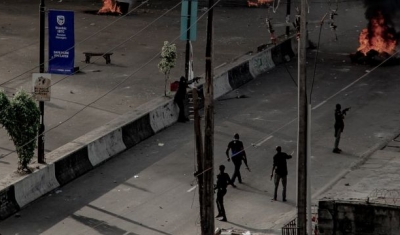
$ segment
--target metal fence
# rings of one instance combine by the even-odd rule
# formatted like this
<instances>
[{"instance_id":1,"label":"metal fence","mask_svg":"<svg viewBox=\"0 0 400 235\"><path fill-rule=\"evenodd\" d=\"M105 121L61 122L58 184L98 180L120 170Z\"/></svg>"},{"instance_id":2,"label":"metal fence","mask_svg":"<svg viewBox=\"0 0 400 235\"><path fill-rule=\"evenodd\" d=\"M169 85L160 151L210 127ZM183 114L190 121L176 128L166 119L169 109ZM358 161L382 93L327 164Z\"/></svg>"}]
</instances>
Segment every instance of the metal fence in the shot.
<instances>
[{"instance_id":1,"label":"metal fence","mask_svg":"<svg viewBox=\"0 0 400 235\"><path fill-rule=\"evenodd\" d=\"M297 235L298 233L297 218L294 219L282 227L282 235Z\"/></svg>"},{"instance_id":2,"label":"metal fence","mask_svg":"<svg viewBox=\"0 0 400 235\"><path fill-rule=\"evenodd\" d=\"M298 234L298 230L299 228L297 224L297 218L295 218L288 223L283 226L282 229L282 235L296 235ZM312 205L311 210L311 214L312 228L311 235L318 235L318 206L316 205Z\"/></svg>"}]
</instances>

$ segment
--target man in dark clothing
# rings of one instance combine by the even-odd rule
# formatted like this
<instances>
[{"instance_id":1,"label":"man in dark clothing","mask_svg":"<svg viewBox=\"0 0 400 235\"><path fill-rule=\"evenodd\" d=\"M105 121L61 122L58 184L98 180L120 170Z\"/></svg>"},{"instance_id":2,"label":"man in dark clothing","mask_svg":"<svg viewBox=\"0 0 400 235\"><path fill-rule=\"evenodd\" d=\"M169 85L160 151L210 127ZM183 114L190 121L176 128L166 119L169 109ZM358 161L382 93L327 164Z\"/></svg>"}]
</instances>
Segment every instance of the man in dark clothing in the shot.
<instances>
[{"instance_id":1,"label":"man in dark clothing","mask_svg":"<svg viewBox=\"0 0 400 235\"><path fill-rule=\"evenodd\" d=\"M274 183L275 185L274 196L273 200L277 200L277 192L280 180L282 179L282 187L283 185L282 197L283 201L286 201L286 195L287 175L288 175L287 164L286 160L292 158L292 156L287 154L283 152L281 152L281 147L277 145L276 150L277 152L273 158L273 165L271 177L271 181L274 174L274 170L275 170L275 174Z\"/></svg>"},{"instance_id":2,"label":"man in dark clothing","mask_svg":"<svg viewBox=\"0 0 400 235\"><path fill-rule=\"evenodd\" d=\"M335 126L334 124L335 132L335 142L333 152L336 153L341 153L341 151L343 150L339 149L339 144L342 131L343 133L344 125L344 118L346 114L346 112L351 108L347 108L342 111L341 109L341 105L339 104L336 105L335 114Z\"/></svg>"},{"instance_id":3,"label":"man in dark clothing","mask_svg":"<svg viewBox=\"0 0 400 235\"><path fill-rule=\"evenodd\" d=\"M233 185L237 176L239 183L242 183L241 173L240 172L240 168L243 160L247 168L250 172L250 170L247 164L247 158L246 153L244 149L243 144L239 139L239 134L236 133L234 136L234 140L230 141L227 148L226 153L229 162L231 158L233 163L234 163L235 169L231 179L233 188L237 186ZM232 155L230 159L229 155L229 150L231 149Z\"/></svg>"},{"instance_id":4,"label":"man in dark clothing","mask_svg":"<svg viewBox=\"0 0 400 235\"><path fill-rule=\"evenodd\" d=\"M216 202L218 210L218 214L215 218L222 217L219 221L227 221L226 215L223 202L223 199L227 191L227 189L226 189L229 184L233 185L228 174L224 172L225 168L225 166L221 164L219 168L220 172L217 176L217 182L213 190L217 189L217 195Z\"/></svg>"},{"instance_id":5,"label":"man in dark clothing","mask_svg":"<svg viewBox=\"0 0 400 235\"><path fill-rule=\"evenodd\" d=\"M189 120L186 114L186 108L188 105L187 93L186 91L187 87L187 83L185 77L182 76L180 79L178 89L174 97L174 102L178 105L179 109L178 123L179 122L183 122L189 121Z\"/></svg>"}]
</instances>

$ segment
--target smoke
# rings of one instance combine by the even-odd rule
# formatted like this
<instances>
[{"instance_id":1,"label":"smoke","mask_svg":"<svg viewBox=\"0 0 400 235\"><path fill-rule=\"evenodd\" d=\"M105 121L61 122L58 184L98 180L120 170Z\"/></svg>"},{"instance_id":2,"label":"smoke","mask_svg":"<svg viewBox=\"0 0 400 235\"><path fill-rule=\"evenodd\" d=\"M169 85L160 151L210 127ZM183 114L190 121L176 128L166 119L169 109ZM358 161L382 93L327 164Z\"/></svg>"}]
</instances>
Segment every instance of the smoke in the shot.
<instances>
[{"instance_id":1,"label":"smoke","mask_svg":"<svg viewBox=\"0 0 400 235\"><path fill-rule=\"evenodd\" d=\"M371 21L370 20L377 17L380 13L383 17L388 28L388 32L395 36L395 38L400 39L400 0L364 0L364 4L366 8L365 16L369 23L368 27L370 30L371 24L370 26Z\"/></svg>"}]
</instances>

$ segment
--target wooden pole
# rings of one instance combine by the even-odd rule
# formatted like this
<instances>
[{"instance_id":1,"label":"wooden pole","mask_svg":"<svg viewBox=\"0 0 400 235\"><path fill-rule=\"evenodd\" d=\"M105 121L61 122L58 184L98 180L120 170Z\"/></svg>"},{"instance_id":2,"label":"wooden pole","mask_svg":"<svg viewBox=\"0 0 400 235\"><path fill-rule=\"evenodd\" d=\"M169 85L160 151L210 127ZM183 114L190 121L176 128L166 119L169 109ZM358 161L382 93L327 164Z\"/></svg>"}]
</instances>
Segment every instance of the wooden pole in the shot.
<instances>
[{"instance_id":1,"label":"wooden pole","mask_svg":"<svg viewBox=\"0 0 400 235\"><path fill-rule=\"evenodd\" d=\"M209 0L209 6L207 28L206 60L205 84L204 85L205 103L204 107L205 117L205 126L204 149L204 188L205 198L204 202L205 210L205 222L204 235L213 235L215 226L214 219L214 161L213 157L214 149L214 124L213 81L213 69L212 65L213 47L213 14L214 0Z\"/></svg>"},{"instance_id":2,"label":"wooden pole","mask_svg":"<svg viewBox=\"0 0 400 235\"><path fill-rule=\"evenodd\" d=\"M202 234L204 234L205 222L205 217L204 196L204 187L203 178L204 164L203 160L204 156L203 149L203 145L201 129L201 119L199 114L198 95L197 88L193 88L192 91L193 104L194 118L194 126L195 138L197 157L197 169L196 173L197 177L199 195L200 215L200 221Z\"/></svg>"},{"instance_id":3,"label":"wooden pole","mask_svg":"<svg viewBox=\"0 0 400 235\"><path fill-rule=\"evenodd\" d=\"M306 235L306 216L307 194L307 121L307 108L308 104L307 100L306 77L306 42L307 38L306 25L307 4L306 0L301 0L300 32L298 60L298 100L299 117L298 144L298 174L297 179L298 183L297 192L297 213L298 235Z\"/></svg>"}]
</instances>

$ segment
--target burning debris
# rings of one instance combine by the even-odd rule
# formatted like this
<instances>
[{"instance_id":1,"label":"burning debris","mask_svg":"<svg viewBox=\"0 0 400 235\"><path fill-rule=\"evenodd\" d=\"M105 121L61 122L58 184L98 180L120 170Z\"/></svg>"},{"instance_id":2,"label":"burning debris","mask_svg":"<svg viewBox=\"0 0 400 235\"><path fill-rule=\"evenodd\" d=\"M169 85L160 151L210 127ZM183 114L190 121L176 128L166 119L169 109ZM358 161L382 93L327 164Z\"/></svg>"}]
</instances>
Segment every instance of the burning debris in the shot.
<instances>
[{"instance_id":1,"label":"burning debris","mask_svg":"<svg viewBox=\"0 0 400 235\"><path fill-rule=\"evenodd\" d=\"M389 58L391 56L396 52L396 47L400 38L400 34L396 32L395 23L396 12L400 9L400 4L395 0L364 0L366 11L365 15L369 22L367 27L361 31L359 38L360 45L356 53L350 55L352 62L363 64L372 64L370 65L378 64ZM390 64L399 64L400 58L390 58Z\"/></svg>"},{"instance_id":2,"label":"burning debris","mask_svg":"<svg viewBox=\"0 0 400 235\"><path fill-rule=\"evenodd\" d=\"M359 37L360 47L357 49L365 55L370 51L373 50L377 51L379 53L384 53L393 54L395 50L397 42L394 29L389 27L385 19L380 11L370 20L368 28L363 29Z\"/></svg>"},{"instance_id":3,"label":"burning debris","mask_svg":"<svg viewBox=\"0 0 400 235\"><path fill-rule=\"evenodd\" d=\"M121 15L122 13L119 5L117 1L115 0L103 0L103 5L101 9L96 13L99 14L117 14Z\"/></svg>"},{"instance_id":4,"label":"burning debris","mask_svg":"<svg viewBox=\"0 0 400 235\"><path fill-rule=\"evenodd\" d=\"M248 6L251 7L258 7L263 5L267 5L271 4L274 0L247 0Z\"/></svg>"}]
</instances>

